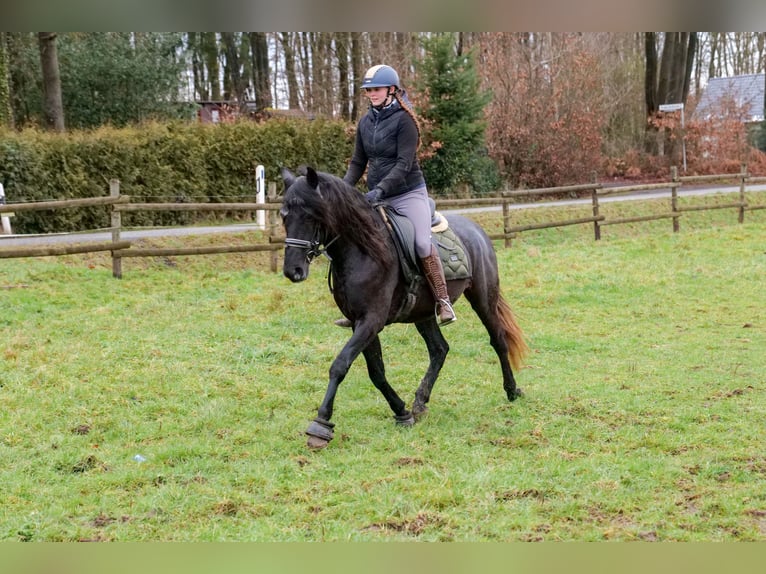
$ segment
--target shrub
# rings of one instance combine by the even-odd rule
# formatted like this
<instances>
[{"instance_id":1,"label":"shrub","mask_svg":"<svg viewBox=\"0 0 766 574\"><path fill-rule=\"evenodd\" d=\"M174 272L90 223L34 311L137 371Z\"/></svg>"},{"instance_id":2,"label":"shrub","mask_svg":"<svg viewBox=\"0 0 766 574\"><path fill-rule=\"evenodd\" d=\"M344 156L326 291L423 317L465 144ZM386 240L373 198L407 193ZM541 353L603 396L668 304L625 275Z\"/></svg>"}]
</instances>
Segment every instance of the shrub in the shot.
<instances>
[{"instance_id":1,"label":"shrub","mask_svg":"<svg viewBox=\"0 0 766 574\"><path fill-rule=\"evenodd\" d=\"M343 175L351 154L354 136L346 123L323 120L274 119L261 123L246 121L216 125L191 123L149 124L118 129L110 127L58 134L33 130L0 133L0 176L9 203L104 196L108 195L110 179L121 180L121 192L140 202L220 202L255 201L255 168L259 163L265 167L267 180L281 182L280 168L310 164L323 171ZM104 228L110 225L108 210L104 208L19 212L13 226L19 233L44 233ZM184 224L210 217L210 214L189 212L130 212L122 219L127 226Z\"/></svg>"}]
</instances>

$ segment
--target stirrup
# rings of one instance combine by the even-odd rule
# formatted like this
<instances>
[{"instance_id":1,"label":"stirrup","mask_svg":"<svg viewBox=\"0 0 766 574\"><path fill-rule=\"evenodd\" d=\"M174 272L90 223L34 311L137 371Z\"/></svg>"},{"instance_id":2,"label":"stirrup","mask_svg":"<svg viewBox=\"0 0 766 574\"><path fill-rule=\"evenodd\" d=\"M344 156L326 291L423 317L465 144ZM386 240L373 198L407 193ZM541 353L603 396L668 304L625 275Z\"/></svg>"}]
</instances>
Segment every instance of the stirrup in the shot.
<instances>
[{"instance_id":1,"label":"stirrup","mask_svg":"<svg viewBox=\"0 0 766 574\"><path fill-rule=\"evenodd\" d=\"M435 307L439 310L435 312L437 320L440 325L447 325L455 322L457 318L453 308L449 300L447 299L440 299ZM452 316L446 318L442 317L442 313L445 309L445 306L449 311Z\"/></svg>"}]
</instances>

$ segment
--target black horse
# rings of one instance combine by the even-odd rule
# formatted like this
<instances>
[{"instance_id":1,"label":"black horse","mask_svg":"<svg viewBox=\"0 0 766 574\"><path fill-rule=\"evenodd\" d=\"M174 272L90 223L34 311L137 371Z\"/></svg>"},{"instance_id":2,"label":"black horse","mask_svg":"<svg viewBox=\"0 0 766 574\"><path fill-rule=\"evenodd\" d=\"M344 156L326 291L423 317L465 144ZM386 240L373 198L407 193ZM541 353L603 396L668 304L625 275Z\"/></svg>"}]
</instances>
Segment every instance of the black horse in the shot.
<instances>
[{"instance_id":1,"label":"black horse","mask_svg":"<svg viewBox=\"0 0 766 574\"><path fill-rule=\"evenodd\" d=\"M370 379L387 401L399 424L410 425L426 410L433 386L444 363L449 347L436 321L433 296L423 281L415 293L414 304L403 305L408 290L392 238L381 215L369 205L363 194L337 177L307 167L306 175L297 177L287 169L282 170L285 189L280 213L286 233L283 273L291 282L300 282L307 278L311 261L324 252L331 260L329 279L332 293L339 310L353 323L353 334L331 364L328 387L317 416L307 429L308 445L313 448L323 448L332 439L334 423L330 422L337 390L355 359L363 352ZM520 396L511 367L518 369L527 350L523 334L500 290L496 256L490 239L476 222L451 214L449 225L462 242L471 264L471 277L448 282L448 290L453 303L463 293L488 331L491 343L500 361L505 391L510 402ZM379 334L387 324L396 322L413 323L425 341L431 361L418 389L410 412L386 378Z\"/></svg>"}]
</instances>

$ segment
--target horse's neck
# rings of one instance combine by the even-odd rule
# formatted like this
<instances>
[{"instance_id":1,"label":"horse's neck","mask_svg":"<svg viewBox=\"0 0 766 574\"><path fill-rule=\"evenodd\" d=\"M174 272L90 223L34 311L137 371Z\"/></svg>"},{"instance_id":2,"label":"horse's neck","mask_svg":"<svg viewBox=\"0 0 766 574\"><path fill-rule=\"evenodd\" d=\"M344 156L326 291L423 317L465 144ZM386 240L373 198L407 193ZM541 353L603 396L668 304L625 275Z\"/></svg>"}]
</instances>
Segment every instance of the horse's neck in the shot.
<instances>
[{"instance_id":1,"label":"horse's neck","mask_svg":"<svg viewBox=\"0 0 766 574\"><path fill-rule=\"evenodd\" d=\"M384 273L386 270L383 265L372 256L353 240L341 234L335 242L328 248L327 253L336 269L348 269L352 272L361 268L370 269L374 269L378 273ZM389 239L389 247L392 252L396 249L393 244ZM380 225L384 225L382 221ZM328 241L332 241L331 237Z\"/></svg>"}]
</instances>

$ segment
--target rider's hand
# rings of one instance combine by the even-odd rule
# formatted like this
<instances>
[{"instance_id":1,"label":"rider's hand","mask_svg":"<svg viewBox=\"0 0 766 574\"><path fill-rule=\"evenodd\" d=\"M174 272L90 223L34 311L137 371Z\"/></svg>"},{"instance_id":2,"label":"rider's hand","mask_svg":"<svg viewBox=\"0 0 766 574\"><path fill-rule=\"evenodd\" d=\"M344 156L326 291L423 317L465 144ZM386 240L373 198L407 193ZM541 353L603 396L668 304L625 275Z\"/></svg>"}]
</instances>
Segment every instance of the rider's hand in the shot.
<instances>
[{"instance_id":1,"label":"rider's hand","mask_svg":"<svg viewBox=\"0 0 766 574\"><path fill-rule=\"evenodd\" d=\"M382 190L376 187L372 190L366 193L366 198L369 203L373 205L380 203L382 199Z\"/></svg>"}]
</instances>

